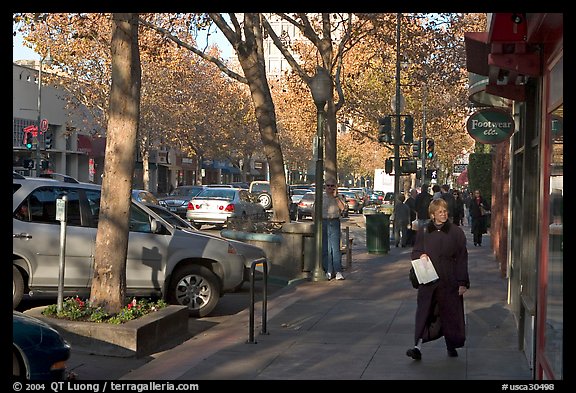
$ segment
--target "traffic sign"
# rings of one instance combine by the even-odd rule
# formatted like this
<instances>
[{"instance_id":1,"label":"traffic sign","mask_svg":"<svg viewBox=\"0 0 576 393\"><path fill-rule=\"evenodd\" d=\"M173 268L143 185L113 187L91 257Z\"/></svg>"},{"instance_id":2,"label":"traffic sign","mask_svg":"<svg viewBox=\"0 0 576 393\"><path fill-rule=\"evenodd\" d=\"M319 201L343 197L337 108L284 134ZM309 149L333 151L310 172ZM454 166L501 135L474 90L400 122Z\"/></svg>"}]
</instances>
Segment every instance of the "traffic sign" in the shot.
<instances>
[{"instance_id":1,"label":"traffic sign","mask_svg":"<svg viewBox=\"0 0 576 393\"><path fill-rule=\"evenodd\" d=\"M42 119L40 123L40 131L42 132L46 132L48 129L49 124L47 119Z\"/></svg>"}]
</instances>

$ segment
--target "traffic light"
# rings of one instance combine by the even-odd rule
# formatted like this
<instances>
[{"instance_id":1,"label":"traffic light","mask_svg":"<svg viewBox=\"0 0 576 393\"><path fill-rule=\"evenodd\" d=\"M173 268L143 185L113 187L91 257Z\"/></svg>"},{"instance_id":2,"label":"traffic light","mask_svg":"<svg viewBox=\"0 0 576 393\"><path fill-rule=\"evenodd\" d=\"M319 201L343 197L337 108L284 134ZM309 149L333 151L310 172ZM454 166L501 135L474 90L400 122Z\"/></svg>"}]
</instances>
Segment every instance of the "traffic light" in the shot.
<instances>
[{"instance_id":1,"label":"traffic light","mask_svg":"<svg viewBox=\"0 0 576 393\"><path fill-rule=\"evenodd\" d=\"M391 133L392 131L391 118L390 116L386 116L386 117L378 119L379 126L378 131L379 135L378 136L378 141L381 143L388 143L392 142L392 137Z\"/></svg>"},{"instance_id":2,"label":"traffic light","mask_svg":"<svg viewBox=\"0 0 576 393\"><path fill-rule=\"evenodd\" d=\"M50 134L45 134L45 150L52 149L52 135Z\"/></svg>"},{"instance_id":3,"label":"traffic light","mask_svg":"<svg viewBox=\"0 0 576 393\"><path fill-rule=\"evenodd\" d=\"M434 150L434 140L432 139L427 139L427 143L426 158L428 159L432 159L434 156L435 155Z\"/></svg>"},{"instance_id":4,"label":"traffic light","mask_svg":"<svg viewBox=\"0 0 576 393\"><path fill-rule=\"evenodd\" d=\"M421 156L421 145L420 140L418 140L414 142L412 146L412 156L415 158L420 158Z\"/></svg>"},{"instance_id":5,"label":"traffic light","mask_svg":"<svg viewBox=\"0 0 576 393\"><path fill-rule=\"evenodd\" d=\"M404 118L404 143L412 143L413 141L413 118L410 114Z\"/></svg>"},{"instance_id":6,"label":"traffic light","mask_svg":"<svg viewBox=\"0 0 576 393\"><path fill-rule=\"evenodd\" d=\"M387 174L391 174L393 171L393 163L392 159L388 158L385 161L385 171Z\"/></svg>"},{"instance_id":7,"label":"traffic light","mask_svg":"<svg viewBox=\"0 0 576 393\"><path fill-rule=\"evenodd\" d=\"M32 138L30 132L26 131L24 131L24 135L23 142L24 146L29 150L32 149Z\"/></svg>"}]
</instances>

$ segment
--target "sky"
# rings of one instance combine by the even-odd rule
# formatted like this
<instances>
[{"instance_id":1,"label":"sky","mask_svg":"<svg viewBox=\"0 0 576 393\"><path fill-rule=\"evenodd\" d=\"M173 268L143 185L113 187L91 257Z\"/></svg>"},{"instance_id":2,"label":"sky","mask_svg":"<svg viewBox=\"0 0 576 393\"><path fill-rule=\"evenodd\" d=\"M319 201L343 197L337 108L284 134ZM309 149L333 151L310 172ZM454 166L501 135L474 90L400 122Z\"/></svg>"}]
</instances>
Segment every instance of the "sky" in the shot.
<instances>
[{"instance_id":1,"label":"sky","mask_svg":"<svg viewBox=\"0 0 576 393\"><path fill-rule=\"evenodd\" d=\"M13 61L18 60L40 60L40 55L28 48L23 45L21 36L19 34L13 38Z\"/></svg>"},{"instance_id":2,"label":"sky","mask_svg":"<svg viewBox=\"0 0 576 393\"><path fill-rule=\"evenodd\" d=\"M13 61L18 60L40 60L40 55L35 52L31 49L24 46L21 35L17 33L17 35L13 37ZM218 29L216 33L211 36L216 38L214 38L214 42L220 47L223 52L223 57L228 58L233 55L233 50L229 43L224 36ZM203 42L200 38L198 42Z\"/></svg>"}]
</instances>

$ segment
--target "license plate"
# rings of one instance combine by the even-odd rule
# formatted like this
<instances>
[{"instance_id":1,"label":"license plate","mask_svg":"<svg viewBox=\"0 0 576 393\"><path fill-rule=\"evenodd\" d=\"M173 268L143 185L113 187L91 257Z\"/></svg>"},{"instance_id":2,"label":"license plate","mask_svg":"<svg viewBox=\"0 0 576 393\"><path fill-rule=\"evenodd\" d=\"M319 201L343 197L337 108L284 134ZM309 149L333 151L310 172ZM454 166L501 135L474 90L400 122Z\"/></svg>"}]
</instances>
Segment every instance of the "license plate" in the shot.
<instances>
[{"instance_id":1,"label":"license plate","mask_svg":"<svg viewBox=\"0 0 576 393\"><path fill-rule=\"evenodd\" d=\"M174 212L178 211L176 210L178 209L174 207L170 207L169 210L169 211Z\"/></svg>"}]
</instances>

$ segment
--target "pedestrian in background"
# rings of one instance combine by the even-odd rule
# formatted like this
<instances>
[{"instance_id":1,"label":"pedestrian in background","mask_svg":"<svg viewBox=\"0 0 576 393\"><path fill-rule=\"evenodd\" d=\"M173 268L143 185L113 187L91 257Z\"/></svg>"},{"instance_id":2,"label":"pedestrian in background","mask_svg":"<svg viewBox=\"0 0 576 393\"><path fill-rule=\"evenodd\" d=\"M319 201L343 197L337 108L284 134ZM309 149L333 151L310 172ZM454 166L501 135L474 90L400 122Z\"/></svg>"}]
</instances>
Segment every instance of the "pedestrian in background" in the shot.
<instances>
[{"instance_id":1,"label":"pedestrian in background","mask_svg":"<svg viewBox=\"0 0 576 393\"><path fill-rule=\"evenodd\" d=\"M473 196L470 201L468 207L472 222L471 223L471 230L473 237L474 246L482 246L482 235L488 232L487 231L486 212L490 210L479 190L475 190Z\"/></svg>"},{"instance_id":2,"label":"pedestrian in background","mask_svg":"<svg viewBox=\"0 0 576 393\"><path fill-rule=\"evenodd\" d=\"M338 195L336 179L328 178L325 183L322 202L322 249L323 265L327 279L345 280L342 271L340 245L341 243L341 227L340 218L341 214L346 207L342 200Z\"/></svg>"},{"instance_id":3,"label":"pedestrian in background","mask_svg":"<svg viewBox=\"0 0 576 393\"><path fill-rule=\"evenodd\" d=\"M434 184L432 187L432 200L434 200L440 198L441 196L442 195L440 186L438 184Z\"/></svg>"},{"instance_id":4,"label":"pedestrian in background","mask_svg":"<svg viewBox=\"0 0 576 393\"><path fill-rule=\"evenodd\" d=\"M440 187L440 193L441 191L440 197L446 201L448 206L449 221L452 222L455 214L455 200L453 195L448 185L446 184L445 184Z\"/></svg>"},{"instance_id":5,"label":"pedestrian in background","mask_svg":"<svg viewBox=\"0 0 576 393\"><path fill-rule=\"evenodd\" d=\"M411 189L408 197L404 203L410 208L410 226L408 230L407 241L406 245L411 247L414 243L416 234L416 227L412 228L412 224L417 218L415 199L419 192L415 189Z\"/></svg>"},{"instance_id":6,"label":"pedestrian in background","mask_svg":"<svg viewBox=\"0 0 576 393\"><path fill-rule=\"evenodd\" d=\"M408 238L408 227L410 223L410 217L411 211L408 205L404 204L405 198L404 194L400 194L394 206L394 233L395 245L397 248L401 244L402 247L406 247L407 242Z\"/></svg>"},{"instance_id":7,"label":"pedestrian in background","mask_svg":"<svg viewBox=\"0 0 576 393\"><path fill-rule=\"evenodd\" d=\"M461 197L459 190L454 189L452 192L454 197L455 203L454 217L453 222L454 224L459 226L464 225L464 214L465 216L464 207L464 202L462 198Z\"/></svg>"},{"instance_id":8,"label":"pedestrian in background","mask_svg":"<svg viewBox=\"0 0 576 393\"><path fill-rule=\"evenodd\" d=\"M417 215L418 223L418 228L421 228L428 224L429 216L429 205L432 199L431 194L430 196L428 189L429 185L425 183L421 187L421 192L416 196L415 201L415 206Z\"/></svg>"},{"instance_id":9,"label":"pedestrian in background","mask_svg":"<svg viewBox=\"0 0 576 393\"><path fill-rule=\"evenodd\" d=\"M433 265L439 278L432 282L425 284L420 284L418 288L414 338L415 343L414 347L407 350L406 354L413 359L420 360L422 356L421 351L421 344L444 337L448 356L457 358L458 354L456 349L464 346L465 340L465 325L463 295L470 286L468 270L468 253L466 245L466 236L461 228L449 222L448 217L448 207L446 201L440 198L431 202L429 208L430 221L426 227L419 229L414 247L411 254L411 259L429 258Z\"/></svg>"}]
</instances>

